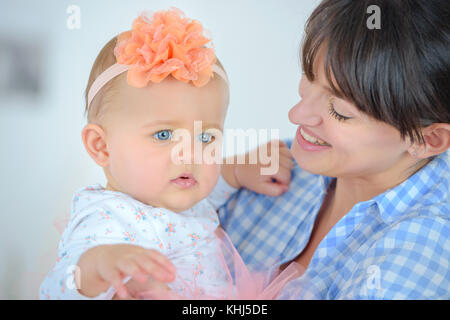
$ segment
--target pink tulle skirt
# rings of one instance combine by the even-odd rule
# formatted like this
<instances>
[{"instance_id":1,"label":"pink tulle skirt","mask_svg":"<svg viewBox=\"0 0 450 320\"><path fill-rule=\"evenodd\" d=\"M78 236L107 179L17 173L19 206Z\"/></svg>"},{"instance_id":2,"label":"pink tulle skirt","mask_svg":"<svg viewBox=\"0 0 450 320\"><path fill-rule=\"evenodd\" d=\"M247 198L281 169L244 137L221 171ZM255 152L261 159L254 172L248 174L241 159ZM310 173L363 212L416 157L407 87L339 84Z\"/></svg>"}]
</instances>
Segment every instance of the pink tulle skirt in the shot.
<instances>
[{"instance_id":1,"label":"pink tulle skirt","mask_svg":"<svg viewBox=\"0 0 450 320\"><path fill-rule=\"evenodd\" d=\"M305 270L303 266L295 262L290 263L282 272L276 264L271 270L261 271L251 271L246 266L230 239L223 229L218 228L215 232L220 247L217 254L224 271L227 276L227 282L226 289L213 293L205 294L195 283L184 281L177 276L184 284L185 294L181 294L168 290L159 288L140 292L138 299L165 300L251 300L275 300L283 287L290 281L302 275Z\"/></svg>"},{"instance_id":2,"label":"pink tulle skirt","mask_svg":"<svg viewBox=\"0 0 450 320\"><path fill-rule=\"evenodd\" d=\"M252 271L246 266L231 240L223 229L219 227L214 232L218 245L217 256L227 279L227 283L225 290L221 289L214 293L204 294L202 289L189 279L183 280L178 273L177 277L183 284L185 294L176 293L163 286L158 286L150 290L142 291L132 297L136 299L157 300L266 300L275 300L283 287L290 281L301 276L305 270L303 266L295 262L291 262L286 268L280 271L279 264L274 263L274 266L268 270L264 270ZM55 219L54 225L61 234L69 219ZM182 266L175 266L178 270Z\"/></svg>"}]
</instances>

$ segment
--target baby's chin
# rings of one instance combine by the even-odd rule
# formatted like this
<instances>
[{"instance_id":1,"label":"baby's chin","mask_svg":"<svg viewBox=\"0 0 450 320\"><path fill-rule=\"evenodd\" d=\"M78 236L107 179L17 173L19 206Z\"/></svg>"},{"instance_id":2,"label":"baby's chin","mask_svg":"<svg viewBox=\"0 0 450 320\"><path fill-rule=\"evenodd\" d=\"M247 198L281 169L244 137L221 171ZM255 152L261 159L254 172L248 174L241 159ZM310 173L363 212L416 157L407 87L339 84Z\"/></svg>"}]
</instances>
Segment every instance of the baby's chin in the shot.
<instances>
[{"instance_id":1,"label":"baby's chin","mask_svg":"<svg viewBox=\"0 0 450 320\"><path fill-rule=\"evenodd\" d=\"M207 198L212 191L214 187L209 181L206 183L198 183L191 187L181 187L172 183L165 189L160 191L158 195L141 193L139 194L131 194L132 197L145 204L157 208L163 208L178 213L189 210L201 201Z\"/></svg>"},{"instance_id":2,"label":"baby's chin","mask_svg":"<svg viewBox=\"0 0 450 320\"><path fill-rule=\"evenodd\" d=\"M150 201L147 204L155 207L164 208L177 213L183 212L188 210L195 206L199 202L206 198L206 196L201 196L196 194L188 193L174 193L167 196L162 199L158 199L160 200L156 202Z\"/></svg>"},{"instance_id":3,"label":"baby's chin","mask_svg":"<svg viewBox=\"0 0 450 320\"><path fill-rule=\"evenodd\" d=\"M181 198L180 201L176 201L175 199L174 203L167 204L163 206L165 208L176 213L180 213L188 210L195 206L196 204L202 200L203 199L201 199L197 201L192 201L192 199L191 199L187 201L183 201Z\"/></svg>"}]
</instances>

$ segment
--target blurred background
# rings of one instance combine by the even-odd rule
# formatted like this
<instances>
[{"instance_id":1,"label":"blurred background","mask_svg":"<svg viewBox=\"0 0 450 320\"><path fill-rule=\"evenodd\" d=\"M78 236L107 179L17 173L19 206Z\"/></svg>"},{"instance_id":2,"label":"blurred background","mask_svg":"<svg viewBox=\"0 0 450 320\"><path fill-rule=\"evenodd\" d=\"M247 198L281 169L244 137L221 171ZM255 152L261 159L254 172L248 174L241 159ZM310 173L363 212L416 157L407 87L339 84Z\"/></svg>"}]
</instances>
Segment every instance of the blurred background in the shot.
<instances>
[{"instance_id":1,"label":"blurred background","mask_svg":"<svg viewBox=\"0 0 450 320\"><path fill-rule=\"evenodd\" d=\"M0 17L0 195L3 206L0 216L0 299L37 299L39 284L54 264L60 235L53 223L69 215L73 192L91 183L105 183L103 172L89 157L83 146L80 133L86 122L84 115L84 92L91 67L100 49L115 35L131 28L132 21L144 10L156 11L174 6L183 10L188 17L199 20L212 37L218 57L227 71L231 86L231 99L225 129L278 129L281 139L294 136L296 127L288 121L288 111L299 100L297 91L300 75L299 49L306 20L319 1L277 0L213 0L174 0L170 1L142 0L117 1L105 0L17 0L3 2Z\"/></svg>"}]
</instances>

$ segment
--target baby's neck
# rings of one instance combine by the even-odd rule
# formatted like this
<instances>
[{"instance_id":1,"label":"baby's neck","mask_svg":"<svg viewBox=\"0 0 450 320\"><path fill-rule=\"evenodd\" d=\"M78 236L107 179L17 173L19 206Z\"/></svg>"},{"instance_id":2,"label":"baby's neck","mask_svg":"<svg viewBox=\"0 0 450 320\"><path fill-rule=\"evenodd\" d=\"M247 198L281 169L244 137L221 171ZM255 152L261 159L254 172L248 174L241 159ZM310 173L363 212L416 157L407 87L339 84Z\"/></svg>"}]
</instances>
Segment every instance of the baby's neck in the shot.
<instances>
[{"instance_id":1,"label":"baby's neck","mask_svg":"<svg viewBox=\"0 0 450 320\"><path fill-rule=\"evenodd\" d=\"M108 190L113 191L117 191L117 190L113 188L109 182L108 181L105 189Z\"/></svg>"},{"instance_id":2,"label":"baby's neck","mask_svg":"<svg viewBox=\"0 0 450 320\"><path fill-rule=\"evenodd\" d=\"M106 184L106 188L104 189L112 191L116 191L118 190L114 190L114 189L109 183L108 181Z\"/></svg>"},{"instance_id":3,"label":"baby's neck","mask_svg":"<svg viewBox=\"0 0 450 320\"><path fill-rule=\"evenodd\" d=\"M134 198L133 196L114 187L115 186L108 181L107 182L105 189L106 190L112 191L115 192L119 192L124 193L136 200L141 202L142 203L155 208L160 208L160 207L174 212L177 213L183 212L190 209L190 208L180 210L172 208L159 206L150 203L144 202L141 200ZM196 204L192 205L195 206L195 205Z\"/></svg>"}]
</instances>

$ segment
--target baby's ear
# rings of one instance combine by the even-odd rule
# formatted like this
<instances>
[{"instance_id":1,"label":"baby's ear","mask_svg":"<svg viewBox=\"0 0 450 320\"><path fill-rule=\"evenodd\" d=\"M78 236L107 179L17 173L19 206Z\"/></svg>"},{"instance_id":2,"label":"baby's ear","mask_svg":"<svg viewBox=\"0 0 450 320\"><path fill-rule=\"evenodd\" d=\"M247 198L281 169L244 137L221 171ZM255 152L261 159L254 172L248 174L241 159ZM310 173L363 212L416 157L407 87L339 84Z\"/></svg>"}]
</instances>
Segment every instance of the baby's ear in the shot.
<instances>
[{"instance_id":1,"label":"baby's ear","mask_svg":"<svg viewBox=\"0 0 450 320\"><path fill-rule=\"evenodd\" d=\"M103 167L107 166L109 163L109 155L107 151L106 136L105 132L101 126L94 124L87 124L82 131L82 138L85 148L94 161L100 166Z\"/></svg>"}]
</instances>

